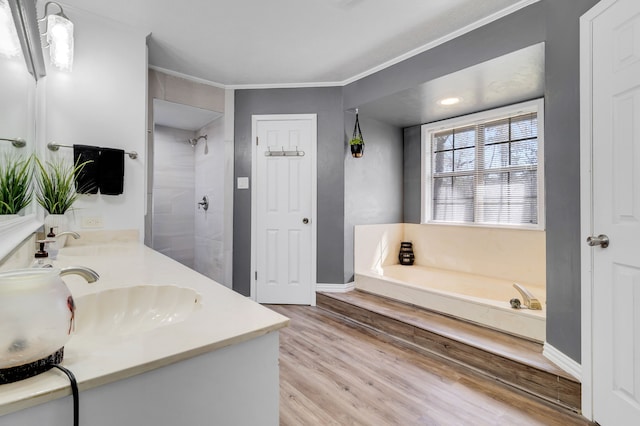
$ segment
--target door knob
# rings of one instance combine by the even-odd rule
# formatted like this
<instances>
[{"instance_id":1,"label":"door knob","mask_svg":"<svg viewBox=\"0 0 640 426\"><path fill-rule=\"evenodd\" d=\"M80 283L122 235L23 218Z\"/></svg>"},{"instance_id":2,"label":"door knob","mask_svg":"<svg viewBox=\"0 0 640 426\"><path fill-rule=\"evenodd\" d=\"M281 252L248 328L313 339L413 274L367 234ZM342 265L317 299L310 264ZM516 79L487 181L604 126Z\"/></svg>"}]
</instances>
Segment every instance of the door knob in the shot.
<instances>
[{"instance_id":1,"label":"door knob","mask_svg":"<svg viewBox=\"0 0 640 426\"><path fill-rule=\"evenodd\" d=\"M589 236L586 241L589 246L598 246L598 245L602 248L607 248L609 245L609 240L608 236L604 234L601 234L596 237L592 236Z\"/></svg>"},{"instance_id":2,"label":"door knob","mask_svg":"<svg viewBox=\"0 0 640 426\"><path fill-rule=\"evenodd\" d=\"M303 218L302 222L304 223L302 224L307 224L309 223L309 219L307 218Z\"/></svg>"},{"instance_id":3,"label":"door knob","mask_svg":"<svg viewBox=\"0 0 640 426\"><path fill-rule=\"evenodd\" d=\"M209 200L207 196L203 196L202 200L197 203L198 207L199 210L201 206L203 207L205 211L207 211L209 207Z\"/></svg>"}]
</instances>

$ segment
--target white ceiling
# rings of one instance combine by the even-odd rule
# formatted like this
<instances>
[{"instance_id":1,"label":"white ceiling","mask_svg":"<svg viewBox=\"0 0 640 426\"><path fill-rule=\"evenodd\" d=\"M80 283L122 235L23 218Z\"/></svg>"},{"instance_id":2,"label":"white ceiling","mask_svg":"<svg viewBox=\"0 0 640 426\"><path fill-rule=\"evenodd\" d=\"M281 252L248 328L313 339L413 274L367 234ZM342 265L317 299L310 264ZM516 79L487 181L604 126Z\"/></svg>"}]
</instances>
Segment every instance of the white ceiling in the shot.
<instances>
[{"instance_id":1,"label":"white ceiling","mask_svg":"<svg viewBox=\"0 0 640 426\"><path fill-rule=\"evenodd\" d=\"M466 27L491 19L531 3L535 0L252 0L64 0L65 4L114 19L142 29L151 34L148 44L150 65L225 85L272 85L343 84L396 61L412 53L417 53Z\"/></svg>"}]
</instances>

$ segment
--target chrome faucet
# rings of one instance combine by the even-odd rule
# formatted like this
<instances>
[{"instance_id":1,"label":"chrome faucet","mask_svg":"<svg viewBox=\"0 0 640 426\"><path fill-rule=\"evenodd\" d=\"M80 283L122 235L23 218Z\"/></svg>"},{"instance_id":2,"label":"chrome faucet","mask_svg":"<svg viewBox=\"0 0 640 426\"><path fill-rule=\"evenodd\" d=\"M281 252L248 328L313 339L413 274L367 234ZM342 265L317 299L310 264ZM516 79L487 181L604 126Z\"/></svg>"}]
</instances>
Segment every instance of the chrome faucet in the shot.
<instances>
[{"instance_id":1,"label":"chrome faucet","mask_svg":"<svg viewBox=\"0 0 640 426\"><path fill-rule=\"evenodd\" d=\"M96 282L99 278L99 274L92 269L87 267L79 266L71 266L69 267L61 268L59 276L74 274L79 275L85 279L88 283L92 283Z\"/></svg>"},{"instance_id":2,"label":"chrome faucet","mask_svg":"<svg viewBox=\"0 0 640 426\"><path fill-rule=\"evenodd\" d=\"M76 232L72 231L65 231L56 235L56 237L64 236L65 235L70 235L75 239L79 239L81 235Z\"/></svg>"},{"instance_id":3,"label":"chrome faucet","mask_svg":"<svg viewBox=\"0 0 640 426\"><path fill-rule=\"evenodd\" d=\"M521 295L523 299L523 304L528 308L534 310L542 310L542 305L539 300L532 295L532 293L523 286L517 283L514 283L513 286Z\"/></svg>"}]
</instances>

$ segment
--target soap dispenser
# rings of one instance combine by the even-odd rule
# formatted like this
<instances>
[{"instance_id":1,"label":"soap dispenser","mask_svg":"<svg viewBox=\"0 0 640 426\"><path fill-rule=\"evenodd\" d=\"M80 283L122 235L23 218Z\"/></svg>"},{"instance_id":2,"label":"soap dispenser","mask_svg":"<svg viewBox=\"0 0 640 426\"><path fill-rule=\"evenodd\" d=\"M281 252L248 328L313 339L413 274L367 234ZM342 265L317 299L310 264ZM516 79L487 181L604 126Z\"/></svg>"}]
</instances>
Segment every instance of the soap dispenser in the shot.
<instances>
[{"instance_id":1,"label":"soap dispenser","mask_svg":"<svg viewBox=\"0 0 640 426\"><path fill-rule=\"evenodd\" d=\"M48 254L46 250L45 252L45 244L47 240L40 240L38 241L39 245L39 249L35 254L35 259L33 265L34 268L42 268L47 267L46 264L47 259L48 261Z\"/></svg>"},{"instance_id":2,"label":"soap dispenser","mask_svg":"<svg viewBox=\"0 0 640 426\"><path fill-rule=\"evenodd\" d=\"M59 250L55 232L54 231L54 227L50 227L50 231L47 235L47 249L49 256L52 260L56 260Z\"/></svg>"}]
</instances>

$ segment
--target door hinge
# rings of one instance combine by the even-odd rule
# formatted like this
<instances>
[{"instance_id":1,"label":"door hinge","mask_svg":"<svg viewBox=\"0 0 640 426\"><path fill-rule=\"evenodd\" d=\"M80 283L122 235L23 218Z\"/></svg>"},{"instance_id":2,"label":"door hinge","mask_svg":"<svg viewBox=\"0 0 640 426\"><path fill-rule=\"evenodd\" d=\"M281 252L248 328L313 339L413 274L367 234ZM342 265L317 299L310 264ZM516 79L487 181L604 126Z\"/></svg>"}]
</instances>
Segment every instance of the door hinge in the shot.
<instances>
[{"instance_id":1,"label":"door hinge","mask_svg":"<svg viewBox=\"0 0 640 426\"><path fill-rule=\"evenodd\" d=\"M260 138L256 137L256 146L260 145L259 144L259 139Z\"/></svg>"},{"instance_id":2,"label":"door hinge","mask_svg":"<svg viewBox=\"0 0 640 426\"><path fill-rule=\"evenodd\" d=\"M257 282L258 279L258 275L256 270L254 273L254 278Z\"/></svg>"}]
</instances>

